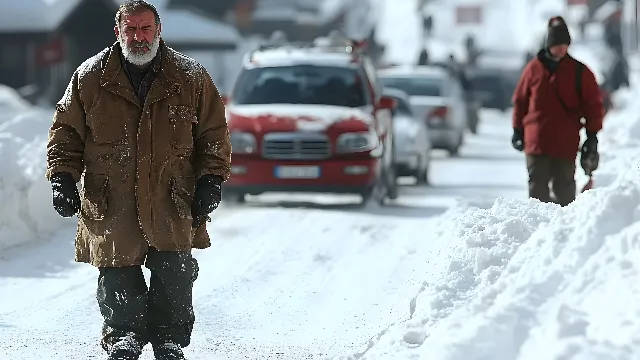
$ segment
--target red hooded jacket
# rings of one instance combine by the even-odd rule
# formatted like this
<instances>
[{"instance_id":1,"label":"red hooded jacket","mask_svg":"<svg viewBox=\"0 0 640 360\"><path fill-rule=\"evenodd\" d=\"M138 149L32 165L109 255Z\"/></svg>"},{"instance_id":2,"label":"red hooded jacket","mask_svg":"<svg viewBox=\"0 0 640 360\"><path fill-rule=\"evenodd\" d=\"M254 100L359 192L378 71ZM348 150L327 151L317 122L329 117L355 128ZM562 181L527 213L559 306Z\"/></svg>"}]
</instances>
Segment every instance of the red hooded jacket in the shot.
<instances>
[{"instance_id":1,"label":"red hooded jacket","mask_svg":"<svg viewBox=\"0 0 640 360\"><path fill-rule=\"evenodd\" d=\"M604 110L602 96L593 72L587 67L568 55L557 63L553 72L545 53L542 51L527 64L513 95L513 129L524 129L525 153L550 156L575 160L580 144L579 132L582 127L581 118L585 118L586 122L584 126L589 133L596 133L602 129ZM579 95L576 86L576 67L583 65L581 92Z\"/></svg>"}]
</instances>

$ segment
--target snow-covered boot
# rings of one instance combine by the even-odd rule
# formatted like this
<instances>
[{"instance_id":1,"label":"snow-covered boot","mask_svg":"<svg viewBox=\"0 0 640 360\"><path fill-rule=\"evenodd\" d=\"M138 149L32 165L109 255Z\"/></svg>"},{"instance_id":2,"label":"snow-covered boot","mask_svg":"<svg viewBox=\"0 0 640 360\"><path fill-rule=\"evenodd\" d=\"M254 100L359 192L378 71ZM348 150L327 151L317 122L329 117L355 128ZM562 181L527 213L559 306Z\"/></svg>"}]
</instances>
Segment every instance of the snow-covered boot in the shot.
<instances>
[{"instance_id":1,"label":"snow-covered boot","mask_svg":"<svg viewBox=\"0 0 640 360\"><path fill-rule=\"evenodd\" d=\"M180 346L174 343L170 342L166 342L161 344L152 344L155 360L185 360L184 355Z\"/></svg>"},{"instance_id":2,"label":"snow-covered boot","mask_svg":"<svg viewBox=\"0 0 640 360\"><path fill-rule=\"evenodd\" d=\"M109 355L108 360L138 360L141 355L142 351L142 347L140 343L132 337L124 337L112 345L109 351Z\"/></svg>"}]
</instances>

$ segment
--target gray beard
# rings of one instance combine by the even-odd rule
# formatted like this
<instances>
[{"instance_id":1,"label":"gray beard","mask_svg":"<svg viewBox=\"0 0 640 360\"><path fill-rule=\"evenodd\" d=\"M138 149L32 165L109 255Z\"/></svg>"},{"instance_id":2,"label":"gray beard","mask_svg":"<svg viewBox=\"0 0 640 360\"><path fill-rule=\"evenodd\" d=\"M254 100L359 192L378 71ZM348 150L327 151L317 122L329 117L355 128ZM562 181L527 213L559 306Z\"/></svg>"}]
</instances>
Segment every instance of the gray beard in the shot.
<instances>
[{"instance_id":1,"label":"gray beard","mask_svg":"<svg viewBox=\"0 0 640 360\"><path fill-rule=\"evenodd\" d=\"M156 34L148 52L143 53L139 53L135 51L137 50L128 46L126 40L121 36L118 37L118 41L121 47L124 58L131 63L137 66L144 66L150 63L155 57L159 49L160 45L160 36Z\"/></svg>"}]
</instances>

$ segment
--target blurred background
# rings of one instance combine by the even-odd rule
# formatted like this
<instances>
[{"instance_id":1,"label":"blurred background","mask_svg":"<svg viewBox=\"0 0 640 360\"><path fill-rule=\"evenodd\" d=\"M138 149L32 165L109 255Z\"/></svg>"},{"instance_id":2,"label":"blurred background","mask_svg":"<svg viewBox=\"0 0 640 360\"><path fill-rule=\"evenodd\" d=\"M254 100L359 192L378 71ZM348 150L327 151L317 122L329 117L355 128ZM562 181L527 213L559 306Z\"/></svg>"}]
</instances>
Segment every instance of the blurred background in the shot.
<instances>
[{"instance_id":1,"label":"blurred background","mask_svg":"<svg viewBox=\"0 0 640 360\"><path fill-rule=\"evenodd\" d=\"M172 47L193 57L207 67L217 85L225 92L229 90L239 70L241 57L263 39L280 29L292 41L311 40L337 29L350 37L369 40L371 56L377 61L389 63L404 63L413 56L417 61L420 47L415 41L417 31L424 38L422 42L433 59L446 60L452 53L460 62L467 61L469 46L485 51L487 61L491 61L489 54L494 53L502 64L506 60L516 67L521 66L527 54L539 45L544 34L544 24L551 15L564 14L571 23L574 36L597 46L607 43L619 56L638 51L639 37L637 1L573 0L395 0L396 6L385 8L385 1L381 0L151 0L159 9L163 24L163 37ZM115 41L113 30L114 14L120 0L0 0L0 83L16 90L32 103L50 104L60 98L73 71L80 63ZM399 20L392 13L405 10ZM389 38L398 31L407 35ZM413 9L406 13L407 4Z\"/></svg>"},{"instance_id":2,"label":"blurred background","mask_svg":"<svg viewBox=\"0 0 640 360\"><path fill-rule=\"evenodd\" d=\"M371 38L375 36L374 4L365 0L151 0L159 11L163 25L163 37L171 47L200 61L210 72L215 82L223 91L229 88L237 73L242 55L263 38L270 36L275 30L281 30L292 40L311 40L334 29L342 29L354 36ZM121 0L0 0L0 83L16 89L30 101L49 103L60 98L72 73L79 64L115 41L113 30L115 12Z\"/></svg>"}]
</instances>

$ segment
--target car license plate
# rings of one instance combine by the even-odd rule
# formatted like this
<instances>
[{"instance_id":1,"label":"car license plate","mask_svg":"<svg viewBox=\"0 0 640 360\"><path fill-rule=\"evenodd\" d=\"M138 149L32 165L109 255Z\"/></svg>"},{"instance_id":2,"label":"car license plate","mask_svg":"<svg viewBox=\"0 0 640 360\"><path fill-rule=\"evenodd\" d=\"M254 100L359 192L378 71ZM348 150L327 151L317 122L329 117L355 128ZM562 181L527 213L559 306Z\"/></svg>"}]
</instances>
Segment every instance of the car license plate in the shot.
<instances>
[{"instance_id":1,"label":"car license plate","mask_svg":"<svg viewBox=\"0 0 640 360\"><path fill-rule=\"evenodd\" d=\"M290 179L314 179L320 177L320 166L279 166L275 168L275 175L277 178Z\"/></svg>"}]
</instances>

